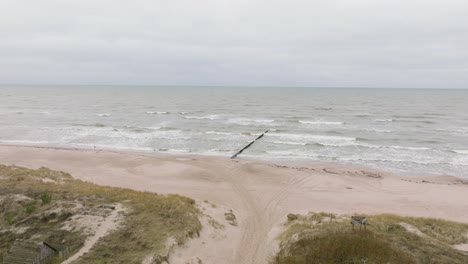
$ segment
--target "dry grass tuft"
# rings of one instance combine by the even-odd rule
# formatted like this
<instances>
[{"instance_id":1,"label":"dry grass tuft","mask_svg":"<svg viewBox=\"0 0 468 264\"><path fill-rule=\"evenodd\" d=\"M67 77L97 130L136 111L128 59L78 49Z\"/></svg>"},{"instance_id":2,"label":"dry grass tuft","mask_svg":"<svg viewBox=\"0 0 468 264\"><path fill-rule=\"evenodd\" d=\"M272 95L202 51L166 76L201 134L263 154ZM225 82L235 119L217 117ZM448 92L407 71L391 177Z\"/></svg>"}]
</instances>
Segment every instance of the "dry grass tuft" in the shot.
<instances>
[{"instance_id":1,"label":"dry grass tuft","mask_svg":"<svg viewBox=\"0 0 468 264\"><path fill-rule=\"evenodd\" d=\"M288 227L284 233L279 236L281 243L280 250L276 256L271 259L271 264L324 263L448 263L468 263L468 255L453 248L452 245L462 243L468 243L468 239L465 235L468 231L468 225L466 224L437 219L406 217L387 214L368 216L370 223L366 231L352 231L349 216L335 216L333 222L323 221L324 213L311 213L304 216L298 216L298 219L288 223ZM401 222L408 223L422 232L423 236L410 232L400 225Z\"/></svg>"}]
</instances>

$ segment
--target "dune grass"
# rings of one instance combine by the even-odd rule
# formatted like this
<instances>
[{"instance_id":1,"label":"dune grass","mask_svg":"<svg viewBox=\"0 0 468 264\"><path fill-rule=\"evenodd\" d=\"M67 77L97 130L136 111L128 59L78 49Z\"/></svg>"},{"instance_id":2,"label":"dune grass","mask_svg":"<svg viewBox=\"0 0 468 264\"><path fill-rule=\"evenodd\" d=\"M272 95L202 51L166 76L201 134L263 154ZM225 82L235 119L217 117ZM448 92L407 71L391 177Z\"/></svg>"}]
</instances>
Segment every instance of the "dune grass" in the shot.
<instances>
[{"instance_id":1,"label":"dune grass","mask_svg":"<svg viewBox=\"0 0 468 264\"><path fill-rule=\"evenodd\" d=\"M281 241L280 250L276 256L271 259L270 263L275 264L317 263L427 263L468 263L468 255L453 248L452 245L462 243L468 243L468 225L466 224L437 219L409 217L405 217L387 214L368 216L370 223L365 231L352 231L349 216L337 216L331 223L326 213L312 213L305 216L298 216L297 220L289 222L286 231L278 237ZM423 235L410 232L400 224L405 222L420 231Z\"/></svg>"},{"instance_id":2,"label":"dune grass","mask_svg":"<svg viewBox=\"0 0 468 264\"><path fill-rule=\"evenodd\" d=\"M95 247L84 257L75 263L140 263L147 255L153 255L162 259L166 256L167 250L166 241L170 238L174 238L180 245L189 237L197 236L201 228L198 218L200 213L195 204L194 200L178 195L160 195L148 192L142 192L126 189L101 186L74 179L67 173L43 168L34 170L13 166L0 165L0 261L15 239L31 239L69 246L71 253L76 251L83 245L86 235L80 230L62 230L64 223L77 213L76 206L81 208L77 211L81 214L99 211L98 206L103 204L120 203L125 207L124 222L119 229L99 240Z\"/></svg>"}]
</instances>

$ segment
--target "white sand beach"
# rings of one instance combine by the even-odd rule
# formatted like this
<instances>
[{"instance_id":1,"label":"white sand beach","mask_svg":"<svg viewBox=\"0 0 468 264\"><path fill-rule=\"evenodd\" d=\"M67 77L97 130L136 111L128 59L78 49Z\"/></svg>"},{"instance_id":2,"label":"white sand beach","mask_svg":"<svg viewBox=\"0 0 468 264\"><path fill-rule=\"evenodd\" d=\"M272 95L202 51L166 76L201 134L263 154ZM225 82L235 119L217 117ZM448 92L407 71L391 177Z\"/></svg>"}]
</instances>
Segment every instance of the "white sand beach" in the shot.
<instances>
[{"instance_id":1,"label":"white sand beach","mask_svg":"<svg viewBox=\"0 0 468 264\"><path fill-rule=\"evenodd\" d=\"M101 185L106 185L160 193L175 193L190 197L198 201L202 207L208 207L205 201L215 204L217 208L205 209L212 215L221 214L227 210L232 210L238 220L238 226L228 226L223 234L210 233L210 230L205 230L198 239L194 240L174 254L174 263L191 261L194 254L213 263L263 263L274 253L275 247L274 238L280 231L288 213L327 212L341 214L363 213L367 214L390 213L407 216L433 217L468 223L468 204L466 200L468 181L450 176L442 177L405 177L386 172L356 167L331 164L276 164L243 159L233 160L218 157L162 155L158 154L99 150L60 149L17 146L0 146L0 163L17 165L32 168L46 167L71 173L73 177Z\"/></svg>"}]
</instances>

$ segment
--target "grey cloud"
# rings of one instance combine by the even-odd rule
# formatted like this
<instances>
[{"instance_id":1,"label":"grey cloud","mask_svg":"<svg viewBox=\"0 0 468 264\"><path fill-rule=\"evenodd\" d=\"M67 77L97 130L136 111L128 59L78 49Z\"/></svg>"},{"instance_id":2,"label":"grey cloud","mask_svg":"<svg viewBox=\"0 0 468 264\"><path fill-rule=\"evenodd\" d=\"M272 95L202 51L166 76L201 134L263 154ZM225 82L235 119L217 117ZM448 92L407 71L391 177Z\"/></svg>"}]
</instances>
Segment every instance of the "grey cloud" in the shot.
<instances>
[{"instance_id":1,"label":"grey cloud","mask_svg":"<svg viewBox=\"0 0 468 264\"><path fill-rule=\"evenodd\" d=\"M3 0L0 5L0 83L61 84L170 84L193 85L257 85L274 86L415 87L468 88L468 18L465 14L468 2L452 0L444 1L422 0L404 1L340 0L302 1L242 0L236 1L216 0L202 1L152 0L120 1Z\"/></svg>"}]
</instances>

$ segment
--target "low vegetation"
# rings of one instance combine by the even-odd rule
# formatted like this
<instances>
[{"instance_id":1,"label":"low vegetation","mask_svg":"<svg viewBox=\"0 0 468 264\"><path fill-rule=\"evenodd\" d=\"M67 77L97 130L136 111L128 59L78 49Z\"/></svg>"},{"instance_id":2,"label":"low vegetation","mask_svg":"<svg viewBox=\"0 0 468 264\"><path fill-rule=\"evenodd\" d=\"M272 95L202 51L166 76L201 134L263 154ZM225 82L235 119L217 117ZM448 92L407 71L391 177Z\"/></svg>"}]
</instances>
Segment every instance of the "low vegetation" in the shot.
<instances>
[{"instance_id":1,"label":"low vegetation","mask_svg":"<svg viewBox=\"0 0 468 264\"><path fill-rule=\"evenodd\" d=\"M405 217L387 214L368 216L369 221L366 230L352 229L349 216L337 216L325 213L311 213L307 215L289 215L287 227L284 233L279 236L281 241L279 253L271 259L270 264L331 263L348 263L352 264L365 263L445 263L449 264L461 263L468 263L468 254L452 247L457 244L468 243L468 225L439 219Z\"/></svg>"},{"instance_id":2,"label":"low vegetation","mask_svg":"<svg viewBox=\"0 0 468 264\"><path fill-rule=\"evenodd\" d=\"M171 238L181 245L189 237L197 236L201 228L198 218L200 213L196 207L194 200L178 195L159 195L154 193L134 191L127 189L100 186L74 179L69 174L44 168L34 170L13 166L0 165L0 263L2 263L7 251L16 239L43 241L68 247L71 255L81 247L88 235L84 226L69 226L74 218L92 216L96 219L102 218L109 214L109 209L98 208L104 204L111 204L120 203L125 209L120 226L117 230L99 240L90 252L75 263L141 263L144 258L153 256L162 260L167 256L168 249L166 243Z\"/></svg>"}]
</instances>

